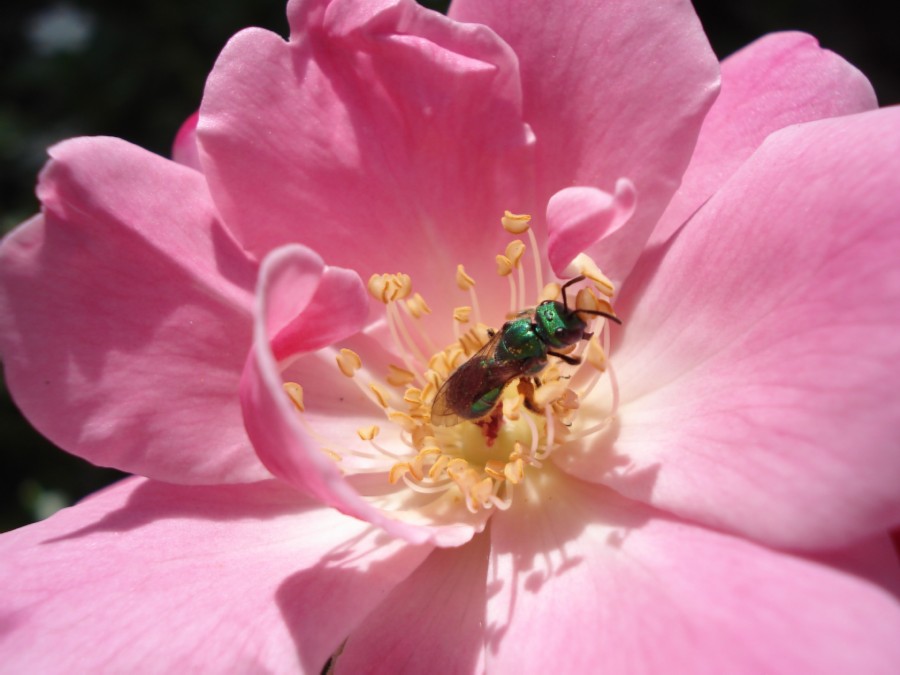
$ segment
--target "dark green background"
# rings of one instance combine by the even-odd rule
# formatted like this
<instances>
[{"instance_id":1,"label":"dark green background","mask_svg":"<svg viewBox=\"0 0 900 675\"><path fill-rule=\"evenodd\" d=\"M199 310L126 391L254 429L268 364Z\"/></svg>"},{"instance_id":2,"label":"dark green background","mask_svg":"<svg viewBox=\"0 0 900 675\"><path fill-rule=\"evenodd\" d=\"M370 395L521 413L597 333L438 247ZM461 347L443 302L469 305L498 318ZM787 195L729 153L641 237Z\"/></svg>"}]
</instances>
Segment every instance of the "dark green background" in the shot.
<instances>
[{"instance_id":1,"label":"dark green background","mask_svg":"<svg viewBox=\"0 0 900 675\"><path fill-rule=\"evenodd\" d=\"M256 25L287 35L283 0L219 0L212 2L73 0L66 2L6 2L0 10L0 226L6 231L38 209L32 190L48 145L67 137L98 134L118 136L161 154L168 154L175 131L199 103L205 76L228 37L245 26ZM871 77L883 106L900 102L900 44L893 23L877 11L882 4L843 0L774 0L743 3L706 0L694 2L716 52L722 58L766 32L795 28L815 34L823 45L841 54ZM3 390L0 394L0 531L20 526L51 510L54 504L70 503L121 475L113 471L97 469L54 448L28 426ZM90 29L85 40L54 51L39 40L41 18L66 16L66 11L78 14ZM441 10L446 2L423 2Z\"/></svg>"}]
</instances>

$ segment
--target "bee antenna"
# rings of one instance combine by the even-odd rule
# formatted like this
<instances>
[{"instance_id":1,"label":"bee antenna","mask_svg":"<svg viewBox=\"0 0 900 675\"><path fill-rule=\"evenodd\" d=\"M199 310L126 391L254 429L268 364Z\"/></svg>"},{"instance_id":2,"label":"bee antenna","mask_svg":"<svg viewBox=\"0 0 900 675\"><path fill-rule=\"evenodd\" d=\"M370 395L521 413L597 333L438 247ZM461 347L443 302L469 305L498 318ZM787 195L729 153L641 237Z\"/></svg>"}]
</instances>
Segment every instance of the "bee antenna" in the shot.
<instances>
[{"instance_id":1,"label":"bee antenna","mask_svg":"<svg viewBox=\"0 0 900 675\"><path fill-rule=\"evenodd\" d=\"M568 306L567 304L566 289L570 286L585 279L584 275L580 275L573 278L566 282L561 288L562 295L564 307L567 313L569 312Z\"/></svg>"},{"instance_id":2,"label":"bee antenna","mask_svg":"<svg viewBox=\"0 0 900 675\"><path fill-rule=\"evenodd\" d=\"M577 309L576 312L586 314L600 316L604 317L620 325L622 324L621 319L614 315L606 312L597 310Z\"/></svg>"}]
</instances>

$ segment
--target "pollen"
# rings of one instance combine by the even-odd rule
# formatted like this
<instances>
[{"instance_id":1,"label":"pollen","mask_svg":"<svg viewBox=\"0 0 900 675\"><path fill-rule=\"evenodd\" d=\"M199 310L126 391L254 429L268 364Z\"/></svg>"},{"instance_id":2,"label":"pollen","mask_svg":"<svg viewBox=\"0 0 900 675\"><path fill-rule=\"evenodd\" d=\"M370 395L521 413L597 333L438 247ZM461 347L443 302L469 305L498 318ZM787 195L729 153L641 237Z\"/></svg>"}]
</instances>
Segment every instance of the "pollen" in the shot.
<instances>
[{"instance_id":1,"label":"pollen","mask_svg":"<svg viewBox=\"0 0 900 675\"><path fill-rule=\"evenodd\" d=\"M415 379L415 374L408 370L392 364L388 364L389 371L386 380L391 386L400 387L410 385Z\"/></svg>"},{"instance_id":2,"label":"pollen","mask_svg":"<svg viewBox=\"0 0 900 675\"><path fill-rule=\"evenodd\" d=\"M466 306L462 306L460 307L456 307L453 311L453 318L456 322L461 323L468 323L472 312L472 307Z\"/></svg>"}]
</instances>

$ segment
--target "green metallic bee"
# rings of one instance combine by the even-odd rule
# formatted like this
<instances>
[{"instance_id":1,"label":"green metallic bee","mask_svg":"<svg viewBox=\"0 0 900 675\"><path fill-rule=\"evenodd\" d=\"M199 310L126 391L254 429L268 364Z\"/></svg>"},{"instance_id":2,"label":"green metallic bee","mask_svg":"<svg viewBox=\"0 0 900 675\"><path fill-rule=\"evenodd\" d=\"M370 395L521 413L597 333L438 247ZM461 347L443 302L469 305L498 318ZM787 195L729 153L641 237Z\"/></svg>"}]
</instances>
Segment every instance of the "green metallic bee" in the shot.
<instances>
[{"instance_id":1,"label":"green metallic bee","mask_svg":"<svg viewBox=\"0 0 900 675\"><path fill-rule=\"evenodd\" d=\"M554 351L591 337L591 333L586 332L587 324L579 317L579 313L602 316L620 324L620 320L614 315L602 311L569 309L566 296L566 288L584 279L581 275L568 281L561 287L563 302L548 300L517 318L506 322L499 332L491 331L489 341L446 380L438 391L432 404L431 421L438 426L452 426L464 420L478 420L491 414L497 405L504 387L516 377L535 377L545 368L548 356L554 356L572 365L579 364L581 359Z\"/></svg>"}]
</instances>

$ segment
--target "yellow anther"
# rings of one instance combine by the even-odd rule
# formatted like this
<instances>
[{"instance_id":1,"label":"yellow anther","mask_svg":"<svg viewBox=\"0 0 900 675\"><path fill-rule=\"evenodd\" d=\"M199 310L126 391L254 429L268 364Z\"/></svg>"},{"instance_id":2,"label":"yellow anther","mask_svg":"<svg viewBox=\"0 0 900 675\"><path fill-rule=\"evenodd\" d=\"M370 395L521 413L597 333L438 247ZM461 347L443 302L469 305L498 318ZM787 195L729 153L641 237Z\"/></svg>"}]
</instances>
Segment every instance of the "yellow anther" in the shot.
<instances>
[{"instance_id":1,"label":"yellow anther","mask_svg":"<svg viewBox=\"0 0 900 675\"><path fill-rule=\"evenodd\" d=\"M522 256L526 248L525 243L518 239L511 242L506 246L505 255L511 262L514 267L517 267Z\"/></svg>"},{"instance_id":2,"label":"yellow anther","mask_svg":"<svg viewBox=\"0 0 900 675\"><path fill-rule=\"evenodd\" d=\"M350 349L341 349L339 353L336 357L336 361L339 368L344 375L348 377L353 377L356 371L362 367L361 359L359 355Z\"/></svg>"},{"instance_id":3,"label":"yellow anther","mask_svg":"<svg viewBox=\"0 0 900 675\"><path fill-rule=\"evenodd\" d=\"M393 275L392 281L395 287L395 291L391 299L394 300L404 299L410 295L412 287L411 277L407 274L400 273Z\"/></svg>"},{"instance_id":4,"label":"yellow anther","mask_svg":"<svg viewBox=\"0 0 900 675\"><path fill-rule=\"evenodd\" d=\"M497 255L495 258L497 265L497 274L502 277L508 276L514 270L514 264L509 258L504 255Z\"/></svg>"},{"instance_id":5,"label":"yellow anther","mask_svg":"<svg viewBox=\"0 0 900 675\"><path fill-rule=\"evenodd\" d=\"M321 451L327 455L336 462L342 461L342 456L330 449L322 446Z\"/></svg>"},{"instance_id":6,"label":"yellow anther","mask_svg":"<svg viewBox=\"0 0 900 675\"><path fill-rule=\"evenodd\" d=\"M502 480L505 478L504 471L504 462L497 460L488 460L485 464L485 473L489 476L498 480Z\"/></svg>"},{"instance_id":7,"label":"yellow anther","mask_svg":"<svg viewBox=\"0 0 900 675\"><path fill-rule=\"evenodd\" d=\"M393 386L405 386L414 381L415 375L408 370L391 364L388 365L389 372L386 381Z\"/></svg>"},{"instance_id":8,"label":"yellow anther","mask_svg":"<svg viewBox=\"0 0 900 675\"><path fill-rule=\"evenodd\" d=\"M534 397L534 401L537 406L541 408L562 398L568 386L567 382L562 380L544 384L535 390Z\"/></svg>"},{"instance_id":9,"label":"yellow anther","mask_svg":"<svg viewBox=\"0 0 900 675\"><path fill-rule=\"evenodd\" d=\"M506 210L502 219L501 220L502 225L506 231L512 234L522 234L528 230L531 216L526 214L514 214Z\"/></svg>"},{"instance_id":10,"label":"yellow anther","mask_svg":"<svg viewBox=\"0 0 900 675\"><path fill-rule=\"evenodd\" d=\"M421 389L409 387L405 392L403 398L404 402L412 406L417 406L421 404L422 400L422 393Z\"/></svg>"},{"instance_id":11,"label":"yellow anther","mask_svg":"<svg viewBox=\"0 0 900 675\"><path fill-rule=\"evenodd\" d=\"M366 427L362 427L357 430L357 433L362 440L367 441L373 440L379 433L380 429L377 425L373 425Z\"/></svg>"},{"instance_id":12,"label":"yellow anther","mask_svg":"<svg viewBox=\"0 0 900 675\"><path fill-rule=\"evenodd\" d=\"M428 440L432 439L433 429L429 426L423 425L417 427L411 434L414 447L421 449L427 445L435 444L436 442Z\"/></svg>"},{"instance_id":13,"label":"yellow anther","mask_svg":"<svg viewBox=\"0 0 900 675\"><path fill-rule=\"evenodd\" d=\"M388 479L391 484L395 484L399 482L404 475L409 472L409 465L406 463L399 463L392 466L388 475Z\"/></svg>"},{"instance_id":14,"label":"yellow anther","mask_svg":"<svg viewBox=\"0 0 900 675\"><path fill-rule=\"evenodd\" d=\"M457 267L456 278L456 285L462 290L466 291L475 286L475 280L466 273L463 265L459 264Z\"/></svg>"},{"instance_id":15,"label":"yellow anther","mask_svg":"<svg viewBox=\"0 0 900 675\"><path fill-rule=\"evenodd\" d=\"M515 485L520 483L524 476L524 462L520 456L505 464L503 472L506 479L511 483Z\"/></svg>"},{"instance_id":16,"label":"yellow anther","mask_svg":"<svg viewBox=\"0 0 900 675\"><path fill-rule=\"evenodd\" d=\"M418 293L414 293L411 299L407 300L407 306L414 318L419 318L425 314L430 314L431 310L426 303L423 297Z\"/></svg>"},{"instance_id":17,"label":"yellow anther","mask_svg":"<svg viewBox=\"0 0 900 675\"><path fill-rule=\"evenodd\" d=\"M612 297L615 293L615 289L614 285L610 279L606 277L593 260L586 253L579 253L567 269L576 270L578 274L582 275L594 282L600 292L608 297Z\"/></svg>"},{"instance_id":18,"label":"yellow anther","mask_svg":"<svg viewBox=\"0 0 900 675\"><path fill-rule=\"evenodd\" d=\"M402 428L406 431L411 433L418 425L416 421L407 413L392 410L387 413L388 419Z\"/></svg>"},{"instance_id":19,"label":"yellow anther","mask_svg":"<svg viewBox=\"0 0 900 675\"><path fill-rule=\"evenodd\" d=\"M301 412L305 411L303 396L304 394L302 386L295 382L286 382L282 384L285 391L297 409Z\"/></svg>"},{"instance_id":20,"label":"yellow anther","mask_svg":"<svg viewBox=\"0 0 900 675\"><path fill-rule=\"evenodd\" d=\"M406 274L399 273L397 274L373 274L368 281L367 287L369 292L375 299L387 304L393 301L405 298L410 294L412 286L411 278Z\"/></svg>"},{"instance_id":21,"label":"yellow anther","mask_svg":"<svg viewBox=\"0 0 900 675\"><path fill-rule=\"evenodd\" d=\"M453 312L453 317L457 322L462 323L466 323L469 321L472 310L472 307L466 306L462 306L454 309Z\"/></svg>"},{"instance_id":22,"label":"yellow anther","mask_svg":"<svg viewBox=\"0 0 900 675\"><path fill-rule=\"evenodd\" d=\"M446 455L440 455L431 467L428 473L429 477L433 480L437 480L447 467L451 459Z\"/></svg>"},{"instance_id":23,"label":"yellow anther","mask_svg":"<svg viewBox=\"0 0 900 675\"><path fill-rule=\"evenodd\" d=\"M463 475L469 468L468 462L464 459L456 457L450 460L446 469L449 476L455 480Z\"/></svg>"},{"instance_id":24,"label":"yellow anther","mask_svg":"<svg viewBox=\"0 0 900 675\"><path fill-rule=\"evenodd\" d=\"M367 287L370 294L375 299L387 304L388 300L387 296L388 284L387 275L372 274L368 282Z\"/></svg>"},{"instance_id":25,"label":"yellow anther","mask_svg":"<svg viewBox=\"0 0 900 675\"><path fill-rule=\"evenodd\" d=\"M379 405L383 408L387 408L389 404L389 400L388 395L380 386L374 383L370 383L369 387L375 396Z\"/></svg>"},{"instance_id":26,"label":"yellow anther","mask_svg":"<svg viewBox=\"0 0 900 675\"><path fill-rule=\"evenodd\" d=\"M588 287L584 287L578 291L575 302L575 307L579 310L597 311L600 309L598 299L592 288Z\"/></svg>"},{"instance_id":27,"label":"yellow anther","mask_svg":"<svg viewBox=\"0 0 900 675\"><path fill-rule=\"evenodd\" d=\"M607 358L605 352L600 344L598 335L594 335L590 340L586 352L586 359L594 368L600 372L604 372L607 367Z\"/></svg>"},{"instance_id":28,"label":"yellow anther","mask_svg":"<svg viewBox=\"0 0 900 675\"><path fill-rule=\"evenodd\" d=\"M554 300L560 296L561 290L560 284L552 282L544 286L539 297L539 302L550 300Z\"/></svg>"}]
</instances>

